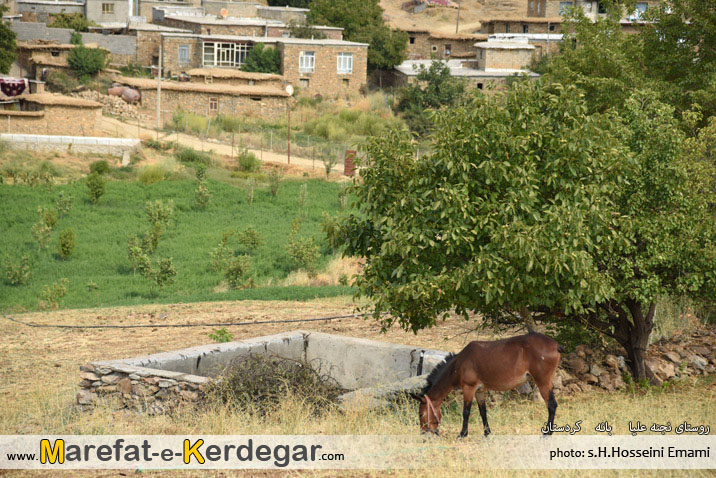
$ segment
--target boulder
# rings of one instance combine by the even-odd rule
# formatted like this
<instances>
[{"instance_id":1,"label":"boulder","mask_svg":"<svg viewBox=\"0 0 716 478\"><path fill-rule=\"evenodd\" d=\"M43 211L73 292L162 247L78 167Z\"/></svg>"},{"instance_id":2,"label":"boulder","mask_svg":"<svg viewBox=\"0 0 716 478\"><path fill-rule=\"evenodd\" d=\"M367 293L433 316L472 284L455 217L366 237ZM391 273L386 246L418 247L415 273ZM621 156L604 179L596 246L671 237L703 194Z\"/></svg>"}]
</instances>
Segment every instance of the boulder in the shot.
<instances>
[{"instance_id":1,"label":"boulder","mask_svg":"<svg viewBox=\"0 0 716 478\"><path fill-rule=\"evenodd\" d=\"M712 352L708 347L701 345L703 346L697 346L692 348L692 351L697 354L707 358L714 356L714 352Z\"/></svg>"},{"instance_id":2,"label":"boulder","mask_svg":"<svg viewBox=\"0 0 716 478\"><path fill-rule=\"evenodd\" d=\"M676 375L676 370L673 363L657 359L647 359L646 364L653 373L660 378L663 382L672 378Z\"/></svg>"},{"instance_id":3,"label":"boulder","mask_svg":"<svg viewBox=\"0 0 716 478\"><path fill-rule=\"evenodd\" d=\"M94 400L94 396L90 391L86 390L79 390L76 396L77 403L80 405L87 405L91 404Z\"/></svg>"},{"instance_id":4,"label":"boulder","mask_svg":"<svg viewBox=\"0 0 716 478\"><path fill-rule=\"evenodd\" d=\"M606 373L599 376L598 381L600 387L609 391L614 391L615 388L609 374Z\"/></svg>"},{"instance_id":5,"label":"boulder","mask_svg":"<svg viewBox=\"0 0 716 478\"><path fill-rule=\"evenodd\" d=\"M618 365L620 370L627 370L627 367L625 357L620 355L621 356L617 356Z\"/></svg>"},{"instance_id":6,"label":"boulder","mask_svg":"<svg viewBox=\"0 0 716 478\"><path fill-rule=\"evenodd\" d=\"M598 377L602 375L603 374L608 373L603 368L598 365L598 364L595 363L591 365L590 369L590 373L595 376Z\"/></svg>"},{"instance_id":7,"label":"boulder","mask_svg":"<svg viewBox=\"0 0 716 478\"><path fill-rule=\"evenodd\" d=\"M587 354L586 353L586 346L582 344L577 346L574 353L579 357L582 358L586 358Z\"/></svg>"},{"instance_id":8,"label":"boulder","mask_svg":"<svg viewBox=\"0 0 716 478\"><path fill-rule=\"evenodd\" d=\"M596 376L590 373L588 373L584 375L584 381L588 384L595 385L599 383L599 381Z\"/></svg>"},{"instance_id":9,"label":"boulder","mask_svg":"<svg viewBox=\"0 0 716 478\"><path fill-rule=\"evenodd\" d=\"M681 356L677 353L673 351L667 351L662 354L662 357L669 361L673 363L678 364L681 362Z\"/></svg>"},{"instance_id":10,"label":"boulder","mask_svg":"<svg viewBox=\"0 0 716 478\"><path fill-rule=\"evenodd\" d=\"M696 369L700 371L706 370L705 369L708 364L708 361L699 355L692 354L688 356L688 359L692 366Z\"/></svg>"},{"instance_id":11,"label":"boulder","mask_svg":"<svg viewBox=\"0 0 716 478\"><path fill-rule=\"evenodd\" d=\"M117 389L120 393L125 394L131 394L132 390L132 385L131 381L132 380L127 377L124 378L118 381L117 385Z\"/></svg>"},{"instance_id":12,"label":"boulder","mask_svg":"<svg viewBox=\"0 0 716 478\"><path fill-rule=\"evenodd\" d=\"M125 89L125 87L121 86L117 86L107 89L108 95L112 96L121 97Z\"/></svg>"},{"instance_id":13,"label":"boulder","mask_svg":"<svg viewBox=\"0 0 716 478\"><path fill-rule=\"evenodd\" d=\"M589 372L589 367L586 361L582 358L578 356L573 356L569 357L565 361L565 366L570 370L576 374L581 374Z\"/></svg>"},{"instance_id":14,"label":"boulder","mask_svg":"<svg viewBox=\"0 0 716 478\"><path fill-rule=\"evenodd\" d=\"M616 356L611 354L609 354L605 356L604 360L604 364L609 368L615 371L619 371L619 364Z\"/></svg>"}]
</instances>

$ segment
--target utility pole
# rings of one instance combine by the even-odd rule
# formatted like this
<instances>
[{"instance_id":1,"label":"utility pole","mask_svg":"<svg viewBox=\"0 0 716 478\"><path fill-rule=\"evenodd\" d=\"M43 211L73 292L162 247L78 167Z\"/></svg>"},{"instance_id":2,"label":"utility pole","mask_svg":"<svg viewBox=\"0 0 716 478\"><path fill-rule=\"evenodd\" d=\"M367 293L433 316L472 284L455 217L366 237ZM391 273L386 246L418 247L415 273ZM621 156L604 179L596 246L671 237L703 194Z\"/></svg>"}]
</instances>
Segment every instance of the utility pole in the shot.
<instances>
[{"instance_id":1,"label":"utility pole","mask_svg":"<svg viewBox=\"0 0 716 478\"><path fill-rule=\"evenodd\" d=\"M460 14L461 5L461 1L458 1L457 22L456 20L456 34L457 34L459 30Z\"/></svg>"},{"instance_id":2,"label":"utility pole","mask_svg":"<svg viewBox=\"0 0 716 478\"><path fill-rule=\"evenodd\" d=\"M159 137L159 131L161 128L161 83L162 73L163 51L163 37L161 37L159 49L159 64L157 80L156 117L157 141Z\"/></svg>"},{"instance_id":3,"label":"utility pole","mask_svg":"<svg viewBox=\"0 0 716 478\"><path fill-rule=\"evenodd\" d=\"M287 101L288 120L287 151L287 164L291 165L290 164L291 152L291 119L290 121L291 116L290 114L291 110L290 105L290 101Z\"/></svg>"}]
</instances>

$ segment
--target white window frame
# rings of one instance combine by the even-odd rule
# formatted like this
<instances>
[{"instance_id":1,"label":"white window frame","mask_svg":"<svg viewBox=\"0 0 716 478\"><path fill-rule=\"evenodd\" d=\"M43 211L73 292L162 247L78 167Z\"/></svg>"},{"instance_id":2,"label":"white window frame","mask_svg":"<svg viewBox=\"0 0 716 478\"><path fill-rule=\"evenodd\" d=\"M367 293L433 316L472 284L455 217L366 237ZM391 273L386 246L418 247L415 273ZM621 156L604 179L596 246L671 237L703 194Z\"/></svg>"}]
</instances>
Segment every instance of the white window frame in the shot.
<instances>
[{"instance_id":1,"label":"white window frame","mask_svg":"<svg viewBox=\"0 0 716 478\"><path fill-rule=\"evenodd\" d=\"M115 11L114 4L113 2L106 2L101 4L102 14L105 15L113 15Z\"/></svg>"},{"instance_id":2,"label":"white window frame","mask_svg":"<svg viewBox=\"0 0 716 478\"><path fill-rule=\"evenodd\" d=\"M574 7L574 5L573 1L560 1L559 4L559 15L565 15L567 10Z\"/></svg>"},{"instance_id":3,"label":"white window frame","mask_svg":"<svg viewBox=\"0 0 716 478\"><path fill-rule=\"evenodd\" d=\"M178 48L178 62L181 64L185 64L190 62L190 46L188 45L179 45Z\"/></svg>"},{"instance_id":4,"label":"white window frame","mask_svg":"<svg viewBox=\"0 0 716 478\"><path fill-rule=\"evenodd\" d=\"M300 51L299 58L299 73L311 73L315 72L315 51Z\"/></svg>"},{"instance_id":5,"label":"white window frame","mask_svg":"<svg viewBox=\"0 0 716 478\"><path fill-rule=\"evenodd\" d=\"M204 42L202 48L202 65L212 67L224 67L237 68L243 65L247 56L253 45L246 43L222 42Z\"/></svg>"},{"instance_id":6,"label":"white window frame","mask_svg":"<svg viewBox=\"0 0 716 478\"><path fill-rule=\"evenodd\" d=\"M337 74L353 74L353 53L342 52L337 54Z\"/></svg>"},{"instance_id":7,"label":"white window frame","mask_svg":"<svg viewBox=\"0 0 716 478\"><path fill-rule=\"evenodd\" d=\"M637 2L635 6L635 10L633 12L627 19L631 21L639 20L643 14L647 12L649 5L647 2Z\"/></svg>"}]
</instances>

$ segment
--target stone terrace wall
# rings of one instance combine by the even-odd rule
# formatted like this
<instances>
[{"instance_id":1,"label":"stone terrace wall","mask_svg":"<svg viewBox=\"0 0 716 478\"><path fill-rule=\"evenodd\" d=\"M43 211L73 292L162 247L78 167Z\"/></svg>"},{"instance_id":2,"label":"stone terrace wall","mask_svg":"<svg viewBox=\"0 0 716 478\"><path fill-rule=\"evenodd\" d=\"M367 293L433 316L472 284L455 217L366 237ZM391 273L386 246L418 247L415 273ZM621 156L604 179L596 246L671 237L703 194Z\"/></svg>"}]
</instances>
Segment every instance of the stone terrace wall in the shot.
<instances>
[{"instance_id":1,"label":"stone terrace wall","mask_svg":"<svg viewBox=\"0 0 716 478\"><path fill-rule=\"evenodd\" d=\"M99 130L101 119L101 108L83 108L67 106L48 105L39 111L22 111L0 110L0 132L6 133L29 134L61 135L78 136L95 136Z\"/></svg>"}]
</instances>

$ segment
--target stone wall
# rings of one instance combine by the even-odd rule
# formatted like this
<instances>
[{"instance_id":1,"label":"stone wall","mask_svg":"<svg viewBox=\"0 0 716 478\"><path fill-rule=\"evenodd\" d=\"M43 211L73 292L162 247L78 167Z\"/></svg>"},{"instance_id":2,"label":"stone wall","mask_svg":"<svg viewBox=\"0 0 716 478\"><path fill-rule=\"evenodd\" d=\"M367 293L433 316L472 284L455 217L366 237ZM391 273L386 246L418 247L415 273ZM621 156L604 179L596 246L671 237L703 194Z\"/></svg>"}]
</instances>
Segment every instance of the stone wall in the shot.
<instances>
[{"instance_id":1,"label":"stone wall","mask_svg":"<svg viewBox=\"0 0 716 478\"><path fill-rule=\"evenodd\" d=\"M426 32L410 32L406 51L407 55L407 59L413 60L418 59L444 59L474 57L476 53L474 45L476 42L484 40L486 38L464 38L445 36L433 36ZM410 43L412 37L413 44ZM446 49L447 45L451 48Z\"/></svg>"},{"instance_id":2,"label":"stone wall","mask_svg":"<svg viewBox=\"0 0 716 478\"><path fill-rule=\"evenodd\" d=\"M289 84L296 86L300 89L301 94L320 95L333 97L357 93L367 83L367 48L359 46L341 46L279 43L278 47L282 58L282 70L284 77ZM299 72L299 57L301 51L315 51L315 68L313 73L305 73ZM337 54L344 53L353 53L353 74L337 74Z\"/></svg>"},{"instance_id":3,"label":"stone wall","mask_svg":"<svg viewBox=\"0 0 716 478\"><path fill-rule=\"evenodd\" d=\"M95 136L100 129L101 121L101 108L93 108L53 105L45 105L37 111L24 111L0 110L0 132L7 133L57 135L84 136Z\"/></svg>"},{"instance_id":4,"label":"stone wall","mask_svg":"<svg viewBox=\"0 0 716 478\"><path fill-rule=\"evenodd\" d=\"M26 21L30 19L35 22L49 22L52 16L60 13L73 14L77 13L84 14L85 10L84 5L80 3L62 2L58 2L55 4L48 2L39 3L29 2L17 2L17 12L23 14L23 20Z\"/></svg>"},{"instance_id":5,"label":"stone wall","mask_svg":"<svg viewBox=\"0 0 716 478\"><path fill-rule=\"evenodd\" d=\"M561 23L553 23L530 21L526 18L524 21L516 20L494 20L484 25L484 32L489 34L498 33L551 33L556 34L561 33L562 29ZM527 31L524 30L526 26Z\"/></svg>"},{"instance_id":6,"label":"stone wall","mask_svg":"<svg viewBox=\"0 0 716 478\"><path fill-rule=\"evenodd\" d=\"M97 23L120 22L126 22L129 16L129 4L127 0L86 0L86 12L85 14L88 19ZM113 7L113 13L103 13L103 4L111 4Z\"/></svg>"},{"instance_id":7,"label":"stone wall","mask_svg":"<svg viewBox=\"0 0 716 478\"><path fill-rule=\"evenodd\" d=\"M144 17L149 21L153 18L152 9L154 7L170 7L174 6L179 7L201 7L201 0L174 1L172 0L136 0L139 2L138 7L138 15Z\"/></svg>"},{"instance_id":8,"label":"stone wall","mask_svg":"<svg viewBox=\"0 0 716 478\"><path fill-rule=\"evenodd\" d=\"M258 16L262 18L277 20L287 24L292 21L301 24L306 24L306 12L297 9L287 8L289 9L263 6L259 6L257 10Z\"/></svg>"},{"instance_id":9,"label":"stone wall","mask_svg":"<svg viewBox=\"0 0 716 478\"><path fill-rule=\"evenodd\" d=\"M477 63L479 69L521 69L528 68L531 63L534 49L518 49L478 48Z\"/></svg>"},{"instance_id":10,"label":"stone wall","mask_svg":"<svg viewBox=\"0 0 716 478\"><path fill-rule=\"evenodd\" d=\"M205 77L197 76L193 76L189 79L191 83L208 84L219 84L253 86L272 87L281 89L285 89L285 80L279 76L263 80L256 79L252 80L247 78L229 78L213 77L210 83L206 81Z\"/></svg>"},{"instance_id":11,"label":"stone wall","mask_svg":"<svg viewBox=\"0 0 716 478\"><path fill-rule=\"evenodd\" d=\"M260 5L256 3L227 1L205 0L203 4L206 14L219 15L222 9L226 9L228 13L228 16L235 17L253 18L258 16L258 8Z\"/></svg>"},{"instance_id":12,"label":"stone wall","mask_svg":"<svg viewBox=\"0 0 716 478\"><path fill-rule=\"evenodd\" d=\"M93 137L59 136L31 134L0 134L0 140L5 141L12 149L29 150L44 152L71 152L81 154L99 154L125 158L130 151L137 148L140 144L139 139L119 138Z\"/></svg>"},{"instance_id":13,"label":"stone wall","mask_svg":"<svg viewBox=\"0 0 716 478\"><path fill-rule=\"evenodd\" d=\"M189 91L182 91L162 89L161 105L162 111L172 111L180 109L202 116L219 114L235 116L250 116L271 119L282 118L286 113L286 97L258 96L254 97L226 94ZM156 90L142 89L142 97L141 104L155 115ZM217 100L217 111L210 112L209 107L212 98Z\"/></svg>"},{"instance_id":14,"label":"stone wall","mask_svg":"<svg viewBox=\"0 0 716 478\"><path fill-rule=\"evenodd\" d=\"M193 68L202 67L202 43L199 38L189 37L180 37L164 37L163 46L163 75L166 77L171 75L175 75ZM183 63L179 62L179 46L189 46L189 63Z\"/></svg>"}]
</instances>

